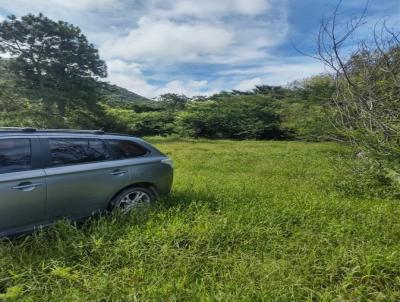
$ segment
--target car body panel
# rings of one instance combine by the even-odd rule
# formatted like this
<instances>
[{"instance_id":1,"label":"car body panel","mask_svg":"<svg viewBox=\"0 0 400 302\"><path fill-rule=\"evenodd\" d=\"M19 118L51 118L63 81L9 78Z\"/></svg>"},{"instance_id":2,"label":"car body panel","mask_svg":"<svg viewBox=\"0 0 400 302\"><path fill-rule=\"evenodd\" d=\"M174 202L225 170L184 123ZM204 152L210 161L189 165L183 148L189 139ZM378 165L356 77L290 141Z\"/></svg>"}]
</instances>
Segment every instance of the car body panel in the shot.
<instances>
[{"instance_id":1,"label":"car body panel","mask_svg":"<svg viewBox=\"0 0 400 302\"><path fill-rule=\"evenodd\" d=\"M150 159L151 158L138 160L135 164L130 166L130 172L131 182L136 183L153 183L156 188L159 194L164 195L169 193L172 185L173 177L173 171L171 167L167 165L159 163L166 157L158 157Z\"/></svg>"},{"instance_id":2,"label":"car body panel","mask_svg":"<svg viewBox=\"0 0 400 302\"><path fill-rule=\"evenodd\" d=\"M48 187L47 194L47 214L49 219L66 218L76 218L88 216L92 213L103 209L104 205L109 201L109 197L116 189L119 190L129 185L129 167L122 165L117 165L113 162L103 162L101 163L96 163L49 168L45 169ZM122 174L112 175L119 170Z\"/></svg>"},{"instance_id":3,"label":"car body panel","mask_svg":"<svg viewBox=\"0 0 400 302\"><path fill-rule=\"evenodd\" d=\"M46 221L46 187L45 174L44 170L40 169L38 170L1 174L0 175L0 233L9 229L26 226ZM19 186L29 184L33 184L38 186L32 189L27 188L26 190L20 189L15 189Z\"/></svg>"}]
</instances>

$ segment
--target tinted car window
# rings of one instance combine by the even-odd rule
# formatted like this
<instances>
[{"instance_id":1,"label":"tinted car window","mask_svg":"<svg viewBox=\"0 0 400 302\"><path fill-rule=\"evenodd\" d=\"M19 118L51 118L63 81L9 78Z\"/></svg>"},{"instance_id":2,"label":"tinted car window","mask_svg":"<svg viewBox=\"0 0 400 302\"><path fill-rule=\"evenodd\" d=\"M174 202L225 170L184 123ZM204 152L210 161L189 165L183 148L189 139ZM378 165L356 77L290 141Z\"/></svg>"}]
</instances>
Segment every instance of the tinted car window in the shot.
<instances>
[{"instance_id":1,"label":"tinted car window","mask_svg":"<svg viewBox=\"0 0 400 302\"><path fill-rule=\"evenodd\" d=\"M142 156L146 154L147 150L135 143L130 141L124 140L109 140L108 142L114 159L127 159Z\"/></svg>"},{"instance_id":2,"label":"tinted car window","mask_svg":"<svg viewBox=\"0 0 400 302\"><path fill-rule=\"evenodd\" d=\"M110 157L109 153L103 141L94 139L64 138L49 139L49 146L50 148L52 165L57 166L79 164L87 163L106 160L111 158Z\"/></svg>"},{"instance_id":3,"label":"tinted car window","mask_svg":"<svg viewBox=\"0 0 400 302\"><path fill-rule=\"evenodd\" d=\"M89 142L89 150L91 158L95 161L100 161L107 160L111 159L111 157L108 150L106 145L102 140L96 139L90 139Z\"/></svg>"},{"instance_id":4,"label":"tinted car window","mask_svg":"<svg viewBox=\"0 0 400 302\"><path fill-rule=\"evenodd\" d=\"M7 173L22 171L30 170L32 168L31 161L31 148L30 139L0 139L0 174Z\"/></svg>"}]
</instances>

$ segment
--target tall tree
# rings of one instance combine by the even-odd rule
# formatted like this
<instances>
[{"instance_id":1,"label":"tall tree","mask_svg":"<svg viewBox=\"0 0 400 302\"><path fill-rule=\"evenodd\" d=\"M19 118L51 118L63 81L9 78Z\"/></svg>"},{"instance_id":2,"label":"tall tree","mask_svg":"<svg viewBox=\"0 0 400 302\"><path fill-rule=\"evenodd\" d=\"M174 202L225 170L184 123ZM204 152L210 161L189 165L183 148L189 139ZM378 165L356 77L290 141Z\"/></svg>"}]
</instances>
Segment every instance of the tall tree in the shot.
<instances>
[{"instance_id":1,"label":"tall tree","mask_svg":"<svg viewBox=\"0 0 400 302\"><path fill-rule=\"evenodd\" d=\"M176 111L183 110L186 106L189 101L189 98L183 94L181 95L173 93L168 93L162 95L157 98L157 100L161 106L168 110Z\"/></svg>"},{"instance_id":2,"label":"tall tree","mask_svg":"<svg viewBox=\"0 0 400 302\"><path fill-rule=\"evenodd\" d=\"M60 114L64 116L67 105L93 104L97 96L96 81L100 78L107 77L107 66L99 57L98 51L93 44L90 44L79 28L63 21L56 22L40 14L36 16L31 14L18 19L14 16L10 16L0 24L0 53L11 55L10 68L17 76L19 87L23 88L28 97L42 99L46 108L56 105Z\"/></svg>"}]
</instances>

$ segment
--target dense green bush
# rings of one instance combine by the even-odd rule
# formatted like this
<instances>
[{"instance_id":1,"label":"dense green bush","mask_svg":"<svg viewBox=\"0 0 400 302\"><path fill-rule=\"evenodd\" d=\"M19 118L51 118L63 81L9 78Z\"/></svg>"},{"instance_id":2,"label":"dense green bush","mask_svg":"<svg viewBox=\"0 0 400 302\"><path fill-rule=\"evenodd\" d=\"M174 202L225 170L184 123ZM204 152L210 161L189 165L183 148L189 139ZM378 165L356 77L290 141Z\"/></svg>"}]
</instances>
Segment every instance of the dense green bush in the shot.
<instances>
[{"instance_id":1,"label":"dense green bush","mask_svg":"<svg viewBox=\"0 0 400 302\"><path fill-rule=\"evenodd\" d=\"M321 75L298 81L293 82L290 86L289 93L281 103L281 107L282 123L284 127L292 130L296 139L319 141L331 140L338 134L331 120L332 110L331 100L335 89L333 80L330 75Z\"/></svg>"},{"instance_id":2,"label":"dense green bush","mask_svg":"<svg viewBox=\"0 0 400 302\"><path fill-rule=\"evenodd\" d=\"M120 108L115 108L104 106L108 119L114 121L111 131L115 130L123 132L132 133L139 136L156 135L166 136L165 135L173 134L174 124L173 125L174 117L172 113L167 111L154 111L138 113L133 110Z\"/></svg>"},{"instance_id":3,"label":"dense green bush","mask_svg":"<svg viewBox=\"0 0 400 302\"><path fill-rule=\"evenodd\" d=\"M196 101L192 102L187 106L186 110L179 113L177 117L177 131L183 135L194 137L219 138L244 139L279 139L285 137L286 133L281 127L280 122L280 117L277 111L275 102L266 96L258 95L246 95L234 96L230 95L222 98L210 99L206 101Z\"/></svg>"}]
</instances>

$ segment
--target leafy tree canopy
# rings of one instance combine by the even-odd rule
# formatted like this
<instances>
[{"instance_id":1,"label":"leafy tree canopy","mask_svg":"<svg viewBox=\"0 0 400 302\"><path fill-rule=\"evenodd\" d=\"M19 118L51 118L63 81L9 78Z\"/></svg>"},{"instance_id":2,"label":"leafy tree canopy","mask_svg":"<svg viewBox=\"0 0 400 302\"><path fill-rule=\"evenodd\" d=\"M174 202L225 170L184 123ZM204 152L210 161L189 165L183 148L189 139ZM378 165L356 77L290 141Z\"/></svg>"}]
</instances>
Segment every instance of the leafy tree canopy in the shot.
<instances>
[{"instance_id":1,"label":"leafy tree canopy","mask_svg":"<svg viewBox=\"0 0 400 302\"><path fill-rule=\"evenodd\" d=\"M68 104L82 101L86 103L94 99L96 92L95 83L98 78L107 77L107 68L105 62L99 58L98 50L88 41L79 28L63 21L56 22L40 14L36 16L31 14L18 19L14 16L10 16L0 24L0 53L11 55L12 58L10 62L11 69L17 76L20 86L26 89L28 96L42 99L47 106L56 103L62 114Z\"/></svg>"},{"instance_id":2,"label":"leafy tree canopy","mask_svg":"<svg viewBox=\"0 0 400 302\"><path fill-rule=\"evenodd\" d=\"M187 102L190 100L187 96L174 93L169 93L159 96L157 100L161 107L165 109L174 111L183 110L186 106Z\"/></svg>"}]
</instances>

